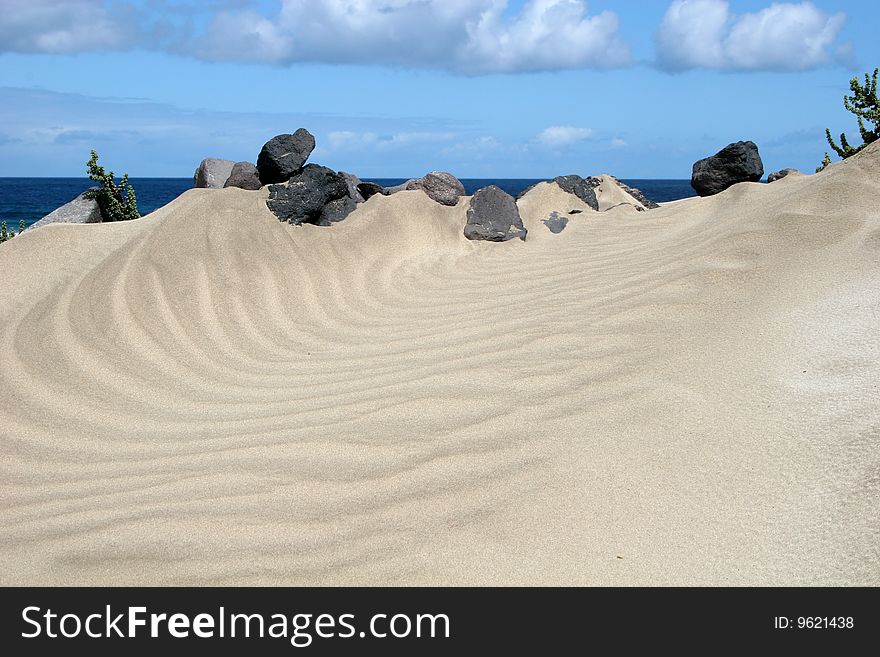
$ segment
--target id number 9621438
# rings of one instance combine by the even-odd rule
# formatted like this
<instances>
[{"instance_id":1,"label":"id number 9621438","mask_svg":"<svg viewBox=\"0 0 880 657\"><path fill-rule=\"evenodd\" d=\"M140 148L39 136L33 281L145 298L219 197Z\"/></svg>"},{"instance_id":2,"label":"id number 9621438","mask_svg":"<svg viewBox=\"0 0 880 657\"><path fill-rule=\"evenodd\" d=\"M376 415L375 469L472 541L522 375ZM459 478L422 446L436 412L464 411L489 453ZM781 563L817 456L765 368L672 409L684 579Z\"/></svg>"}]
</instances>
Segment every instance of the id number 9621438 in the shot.
<instances>
[{"instance_id":1,"label":"id number 9621438","mask_svg":"<svg viewBox=\"0 0 880 657\"><path fill-rule=\"evenodd\" d=\"M853 629L855 624L854 618L850 616L834 616L830 617L822 616L811 616L791 618L782 616L774 618L774 629L799 629L803 630L816 629Z\"/></svg>"}]
</instances>

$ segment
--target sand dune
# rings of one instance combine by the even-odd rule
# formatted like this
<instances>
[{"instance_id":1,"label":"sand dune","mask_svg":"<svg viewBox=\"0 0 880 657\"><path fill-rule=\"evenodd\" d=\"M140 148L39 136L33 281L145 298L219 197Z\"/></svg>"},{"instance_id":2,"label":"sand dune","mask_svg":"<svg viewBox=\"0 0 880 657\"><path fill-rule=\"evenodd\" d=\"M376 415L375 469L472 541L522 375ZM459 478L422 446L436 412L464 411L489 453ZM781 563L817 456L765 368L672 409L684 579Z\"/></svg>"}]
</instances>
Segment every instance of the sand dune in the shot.
<instances>
[{"instance_id":1,"label":"sand dune","mask_svg":"<svg viewBox=\"0 0 880 657\"><path fill-rule=\"evenodd\" d=\"M880 211L880 144L815 176L786 178L771 185L741 184L715 197L687 200L641 214L627 205L596 213L559 189L538 189L520 202L529 240L497 244L467 242L462 234L467 206L441 207L418 191L373 197L345 222L329 228L280 225L266 208L264 191L193 190L145 219L125 224L49 227L26 233L0 248L7 284L0 289L0 500L0 557L4 584L880 584ZM540 222L552 211L582 209L557 236Z\"/></svg>"}]
</instances>

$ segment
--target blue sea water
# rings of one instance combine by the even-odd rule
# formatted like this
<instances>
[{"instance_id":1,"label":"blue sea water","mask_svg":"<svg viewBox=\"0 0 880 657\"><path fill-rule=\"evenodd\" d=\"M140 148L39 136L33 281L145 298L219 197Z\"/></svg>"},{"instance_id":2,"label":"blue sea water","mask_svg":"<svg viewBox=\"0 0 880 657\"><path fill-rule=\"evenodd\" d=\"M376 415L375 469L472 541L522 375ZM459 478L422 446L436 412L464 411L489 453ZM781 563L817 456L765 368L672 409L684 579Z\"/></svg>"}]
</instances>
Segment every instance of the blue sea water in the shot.
<instances>
[{"instance_id":1,"label":"blue sea water","mask_svg":"<svg viewBox=\"0 0 880 657\"><path fill-rule=\"evenodd\" d=\"M71 200L94 184L86 178L0 178L0 220L6 221L9 227L17 229L21 218L29 225ZM173 200L192 186L192 178L137 178L130 180L137 193L138 206L141 214L147 214ZM695 196L689 180L623 180L626 184L639 189L649 198L659 203ZM514 196L541 180L535 179L461 179L469 195L486 185L495 184ZM367 179L385 186L391 186L403 183L406 179Z\"/></svg>"}]
</instances>

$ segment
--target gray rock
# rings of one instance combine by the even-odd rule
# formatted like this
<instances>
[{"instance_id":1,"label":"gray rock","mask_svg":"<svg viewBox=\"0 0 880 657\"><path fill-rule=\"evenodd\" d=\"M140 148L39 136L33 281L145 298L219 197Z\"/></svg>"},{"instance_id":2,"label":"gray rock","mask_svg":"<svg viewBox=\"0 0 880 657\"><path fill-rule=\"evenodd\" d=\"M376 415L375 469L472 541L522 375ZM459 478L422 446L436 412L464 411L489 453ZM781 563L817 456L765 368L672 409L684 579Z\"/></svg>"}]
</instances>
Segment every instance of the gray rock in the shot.
<instances>
[{"instance_id":1,"label":"gray rock","mask_svg":"<svg viewBox=\"0 0 880 657\"><path fill-rule=\"evenodd\" d=\"M547 219L543 220L543 222L553 234L558 234L562 232L568 224L569 220L566 216L561 216L558 212L554 211Z\"/></svg>"},{"instance_id":2,"label":"gray rock","mask_svg":"<svg viewBox=\"0 0 880 657\"><path fill-rule=\"evenodd\" d=\"M348 188L343 176L325 167L313 164L309 164L291 178L286 185L276 184L269 187L268 208L281 220L298 226L304 223L320 224L325 206L333 201L348 197Z\"/></svg>"},{"instance_id":3,"label":"gray rock","mask_svg":"<svg viewBox=\"0 0 880 657\"><path fill-rule=\"evenodd\" d=\"M282 183L287 181L293 176L301 171L305 163L315 147L315 138L306 130L300 127L295 133L279 135L268 141L263 147L258 157L257 166L262 184Z\"/></svg>"},{"instance_id":4,"label":"gray rock","mask_svg":"<svg viewBox=\"0 0 880 657\"><path fill-rule=\"evenodd\" d=\"M57 223L85 224L96 223L102 223L103 219L98 202L94 199L86 198L87 192L83 192L73 200L60 207L28 227L29 230ZM100 189L95 187L88 191Z\"/></svg>"},{"instance_id":5,"label":"gray rock","mask_svg":"<svg viewBox=\"0 0 880 657\"><path fill-rule=\"evenodd\" d=\"M461 196L467 195L464 186L454 175L447 172L432 172L418 180L408 183L407 189L421 189L433 200L440 204L453 207L457 205Z\"/></svg>"},{"instance_id":6,"label":"gray rock","mask_svg":"<svg viewBox=\"0 0 880 657\"><path fill-rule=\"evenodd\" d=\"M384 187L381 193L386 196L388 196L403 191L421 190L421 179L411 179L401 184L390 187Z\"/></svg>"},{"instance_id":7,"label":"gray rock","mask_svg":"<svg viewBox=\"0 0 880 657\"><path fill-rule=\"evenodd\" d=\"M223 187L235 187L247 190L258 190L262 187L256 167L251 162L240 162L235 164L229 177Z\"/></svg>"},{"instance_id":8,"label":"gray rock","mask_svg":"<svg viewBox=\"0 0 880 657\"><path fill-rule=\"evenodd\" d=\"M657 203L647 198L639 189L630 187L613 176L607 176L610 178L620 187L631 196L633 197L643 205L645 209L656 209L660 207ZM637 208L637 210L642 210L642 208Z\"/></svg>"},{"instance_id":9,"label":"gray rock","mask_svg":"<svg viewBox=\"0 0 880 657\"><path fill-rule=\"evenodd\" d=\"M331 201L324 207L319 218L318 225L323 226L328 226L341 221L348 217L356 209L359 203L349 196L345 197Z\"/></svg>"},{"instance_id":10,"label":"gray rock","mask_svg":"<svg viewBox=\"0 0 880 657\"><path fill-rule=\"evenodd\" d=\"M583 178L577 175L569 175L565 176L559 176L548 182L554 182L563 190L576 196L589 206L598 211L599 204L594 190L601 182L599 179L590 177L588 178ZM522 198L537 186L536 184L528 187L517 196L517 200Z\"/></svg>"},{"instance_id":11,"label":"gray rock","mask_svg":"<svg viewBox=\"0 0 880 657\"><path fill-rule=\"evenodd\" d=\"M340 172L340 174L344 179L346 183L349 197L359 203L363 202L367 199L359 192L359 187L362 183L358 177L352 174L345 172Z\"/></svg>"},{"instance_id":12,"label":"gray rock","mask_svg":"<svg viewBox=\"0 0 880 657\"><path fill-rule=\"evenodd\" d=\"M527 234L514 198L496 186L492 185L477 191L474 195L467 213L467 223L464 230L465 237L470 240L480 240L502 242L517 238L525 240Z\"/></svg>"},{"instance_id":13,"label":"gray rock","mask_svg":"<svg viewBox=\"0 0 880 657\"><path fill-rule=\"evenodd\" d=\"M598 211L599 205L594 189L599 184L593 184L594 178L585 179L576 175L568 175L554 178L554 180L561 189L576 196L586 204Z\"/></svg>"},{"instance_id":14,"label":"gray rock","mask_svg":"<svg viewBox=\"0 0 880 657\"><path fill-rule=\"evenodd\" d=\"M767 182L770 183L774 182L787 176L792 173L800 173L799 169L791 168L786 168L779 171L772 173L768 176Z\"/></svg>"},{"instance_id":15,"label":"gray rock","mask_svg":"<svg viewBox=\"0 0 880 657\"><path fill-rule=\"evenodd\" d=\"M691 185L700 196L709 196L720 193L735 184L742 182L759 182L764 172L763 166L757 146L752 141L741 141L729 145L713 156L700 160L694 164Z\"/></svg>"},{"instance_id":16,"label":"gray rock","mask_svg":"<svg viewBox=\"0 0 880 657\"><path fill-rule=\"evenodd\" d=\"M378 194L384 195L384 188L379 184L371 182L362 182L357 185L358 191L363 199L366 200Z\"/></svg>"},{"instance_id":17,"label":"gray rock","mask_svg":"<svg viewBox=\"0 0 880 657\"><path fill-rule=\"evenodd\" d=\"M229 160L214 158L206 158L201 162L194 175L194 188L202 188L219 189L224 187L224 185L231 174L235 163Z\"/></svg>"}]
</instances>

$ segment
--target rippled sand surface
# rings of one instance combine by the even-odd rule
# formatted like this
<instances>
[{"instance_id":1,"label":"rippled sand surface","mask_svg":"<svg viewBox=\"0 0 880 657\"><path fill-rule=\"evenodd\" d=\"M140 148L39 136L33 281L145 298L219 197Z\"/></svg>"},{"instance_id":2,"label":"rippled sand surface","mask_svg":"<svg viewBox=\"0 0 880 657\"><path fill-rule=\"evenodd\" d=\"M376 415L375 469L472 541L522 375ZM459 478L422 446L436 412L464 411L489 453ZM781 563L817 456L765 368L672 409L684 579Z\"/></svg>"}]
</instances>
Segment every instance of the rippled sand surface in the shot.
<instances>
[{"instance_id":1,"label":"rippled sand surface","mask_svg":"<svg viewBox=\"0 0 880 657\"><path fill-rule=\"evenodd\" d=\"M873 148L818 175L736 186L716 197L682 201L640 214L607 189L597 213L554 186L539 186L519 203L530 234L526 242L472 243L462 237L467 201L452 209L437 205L419 191L374 198L333 228L283 226L267 211L264 192L193 190L143 220L124 224L45 227L0 246L5 283L0 292L0 554L3 584L663 584L880 584L880 149ZM571 218L566 230L555 236L540 222L555 210Z\"/></svg>"}]
</instances>

